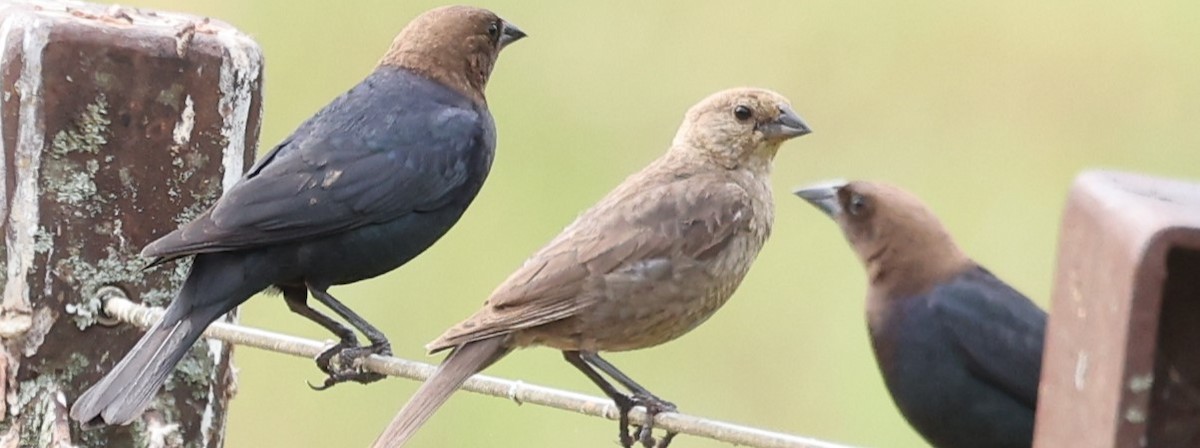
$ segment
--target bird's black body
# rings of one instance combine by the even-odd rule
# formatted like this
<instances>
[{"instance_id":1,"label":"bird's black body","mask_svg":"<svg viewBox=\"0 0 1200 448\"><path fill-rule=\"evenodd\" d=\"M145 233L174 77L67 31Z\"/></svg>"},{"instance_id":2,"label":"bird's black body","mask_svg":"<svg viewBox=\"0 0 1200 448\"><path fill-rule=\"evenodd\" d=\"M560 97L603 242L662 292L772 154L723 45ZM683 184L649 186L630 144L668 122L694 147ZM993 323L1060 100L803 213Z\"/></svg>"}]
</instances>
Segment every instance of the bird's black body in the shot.
<instances>
[{"instance_id":1,"label":"bird's black body","mask_svg":"<svg viewBox=\"0 0 1200 448\"><path fill-rule=\"evenodd\" d=\"M909 423L936 448L1030 447L1032 441L1046 314L1028 299L982 268L974 267L916 296L889 298L889 308L871 328L872 341L887 386L895 402Z\"/></svg>"},{"instance_id":2,"label":"bird's black body","mask_svg":"<svg viewBox=\"0 0 1200 448\"><path fill-rule=\"evenodd\" d=\"M282 275L329 284L349 283L382 274L406 262L437 240L461 215L479 191L491 166L495 143L495 128L489 112L451 89L397 67L380 67L361 83L325 107L259 161L207 213L147 246L142 255L167 259L199 253L240 250L276 246L296 248ZM330 258L329 252L342 252L342 256Z\"/></svg>"},{"instance_id":3,"label":"bird's black body","mask_svg":"<svg viewBox=\"0 0 1200 448\"><path fill-rule=\"evenodd\" d=\"M381 65L366 79L302 124L294 133L255 164L207 213L147 246L142 253L159 263L181 257L196 255L188 280L168 309L163 321L151 330L111 372L76 401L71 416L84 421L100 418L109 423L126 423L139 415L174 367L209 323L269 286L280 286L292 309L338 333L345 344L354 334L328 318L314 317L304 303L310 291L327 306L325 288L374 277L397 268L427 249L453 226L478 193L491 167L496 139L495 125L486 105L434 81L399 67ZM353 323L357 314L330 306Z\"/></svg>"}]
</instances>

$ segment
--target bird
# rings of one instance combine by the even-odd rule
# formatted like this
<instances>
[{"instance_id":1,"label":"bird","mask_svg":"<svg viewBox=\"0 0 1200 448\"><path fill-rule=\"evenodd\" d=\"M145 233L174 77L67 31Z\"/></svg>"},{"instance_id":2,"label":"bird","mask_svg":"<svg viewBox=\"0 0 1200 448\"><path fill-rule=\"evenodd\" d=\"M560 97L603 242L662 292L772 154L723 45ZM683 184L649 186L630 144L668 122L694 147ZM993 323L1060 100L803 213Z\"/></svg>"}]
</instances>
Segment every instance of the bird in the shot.
<instances>
[{"instance_id":1,"label":"bird","mask_svg":"<svg viewBox=\"0 0 1200 448\"><path fill-rule=\"evenodd\" d=\"M837 180L797 189L794 193L819 209L835 221L866 270L869 284L866 302L866 314L873 352L891 398L909 424L931 445L938 448L1031 447L1047 315L1035 303L965 255L933 212L915 195L887 183Z\"/></svg>"},{"instance_id":2,"label":"bird","mask_svg":"<svg viewBox=\"0 0 1200 448\"><path fill-rule=\"evenodd\" d=\"M493 291L480 310L426 346L433 353L450 349L450 354L395 417L376 441L374 447L401 447L467 379L515 349L530 346L547 346L561 351L565 359L598 386L620 409L620 444L632 447L628 414L636 404L646 407L651 425L640 429L638 439L645 446L667 446L674 433L657 442L651 434L654 413L675 411L675 405L656 396L599 356L598 352L644 349L674 340L708 319L734 292L769 235L774 213L769 174L774 156L783 142L810 132L808 125L794 112L788 100L776 92L756 88L736 88L712 94L689 109L667 152L621 183L532 256ZM625 394L602 376L601 371L630 392Z\"/></svg>"},{"instance_id":3,"label":"bird","mask_svg":"<svg viewBox=\"0 0 1200 448\"><path fill-rule=\"evenodd\" d=\"M371 354L390 354L390 344L383 333L328 293L327 288L375 277L401 266L430 247L454 225L475 198L490 171L496 143L496 128L483 92L501 50L527 34L489 10L460 6L432 9L414 18L398 35L373 71L354 87L330 102L259 160L203 214L144 247L142 256L152 259L150 266L193 256L189 274L162 318L103 378L76 399L69 413L75 420L89 424L125 425L140 416L176 365L210 323L263 289L279 289L289 309L334 333L340 340L316 358L319 368L328 375L320 390L345 381L368 383L382 376L357 369L356 361ZM372 344L360 347L353 330L306 304L310 294L364 334Z\"/></svg>"}]
</instances>

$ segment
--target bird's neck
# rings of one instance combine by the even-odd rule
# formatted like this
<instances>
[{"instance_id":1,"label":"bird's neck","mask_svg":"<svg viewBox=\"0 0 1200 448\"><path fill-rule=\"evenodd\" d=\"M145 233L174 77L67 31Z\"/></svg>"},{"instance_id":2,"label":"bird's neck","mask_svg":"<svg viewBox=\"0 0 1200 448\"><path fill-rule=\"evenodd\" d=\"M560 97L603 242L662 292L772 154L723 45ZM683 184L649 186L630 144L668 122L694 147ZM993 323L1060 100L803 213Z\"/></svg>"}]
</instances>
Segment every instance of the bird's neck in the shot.
<instances>
[{"instance_id":1,"label":"bird's neck","mask_svg":"<svg viewBox=\"0 0 1200 448\"><path fill-rule=\"evenodd\" d=\"M954 245L939 246L935 244L924 246L923 251L897 250L889 245L882 246L864 257L872 292L871 296L883 301L899 298L908 297L926 292L934 286L976 266L971 260Z\"/></svg>"},{"instance_id":2,"label":"bird's neck","mask_svg":"<svg viewBox=\"0 0 1200 448\"><path fill-rule=\"evenodd\" d=\"M779 144L772 144L764 145L755 151L740 157L731 157L719 151L704 150L689 142L677 137L667 152L660 160L664 163L672 165L681 165L701 167L709 167L731 171L745 171L763 179L768 178L772 170L772 161L780 146Z\"/></svg>"},{"instance_id":3,"label":"bird's neck","mask_svg":"<svg viewBox=\"0 0 1200 448\"><path fill-rule=\"evenodd\" d=\"M380 62L380 67L390 66L407 70L443 85L465 96L478 106L487 106L484 94L487 78L485 69L477 66L479 62L472 62L471 58L416 49L398 48L388 52Z\"/></svg>"},{"instance_id":4,"label":"bird's neck","mask_svg":"<svg viewBox=\"0 0 1200 448\"><path fill-rule=\"evenodd\" d=\"M764 176L769 175L772 169L772 163L782 143L769 143L762 146L752 154L745 158L743 164L748 169Z\"/></svg>"}]
</instances>

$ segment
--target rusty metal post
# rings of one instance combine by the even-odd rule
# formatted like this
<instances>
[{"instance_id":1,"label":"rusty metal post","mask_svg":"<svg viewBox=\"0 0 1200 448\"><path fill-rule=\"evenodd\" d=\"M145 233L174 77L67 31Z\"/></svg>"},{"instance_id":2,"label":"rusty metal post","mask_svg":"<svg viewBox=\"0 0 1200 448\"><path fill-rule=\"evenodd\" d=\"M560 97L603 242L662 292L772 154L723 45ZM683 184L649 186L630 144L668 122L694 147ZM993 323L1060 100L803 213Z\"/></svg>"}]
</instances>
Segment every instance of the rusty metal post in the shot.
<instances>
[{"instance_id":1,"label":"rusty metal post","mask_svg":"<svg viewBox=\"0 0 1200 448\"><path fill-rule=\"evenodd\" d=\"M167 302L181 284L187 266L180 264L143 272L139 248L205 209L242 173L252 159L259 132L261 56L256 43L226 24L190 16L70 2L20 0L0 2L0 170L0 219L5 239L0 248L0 284L4 285L0 314L0 446L163 446L218 447L222 443L226 404L234 389L229 347L217 341L197 344L143 418L129 427L82 431L66 419L68 404L86 387L98 380L138 339L142 331L128 325L100 326L101 295L125 293L134 300L158 306Z\"/></svg>"},{"instance_id":2,"label":"rusty metal post","mask_svg":"<svg viewBox=\"0 0 1200 448\"><path fill-rule=\"evenodd\" d=\"M1035 439L1036 447L1200 447L1200 346L1200 279L1200 184L1115 172L1085 172L1078 177L1069 195L1062 223L1057 270L1043 365Z\"/></svg>"}]
</instances>

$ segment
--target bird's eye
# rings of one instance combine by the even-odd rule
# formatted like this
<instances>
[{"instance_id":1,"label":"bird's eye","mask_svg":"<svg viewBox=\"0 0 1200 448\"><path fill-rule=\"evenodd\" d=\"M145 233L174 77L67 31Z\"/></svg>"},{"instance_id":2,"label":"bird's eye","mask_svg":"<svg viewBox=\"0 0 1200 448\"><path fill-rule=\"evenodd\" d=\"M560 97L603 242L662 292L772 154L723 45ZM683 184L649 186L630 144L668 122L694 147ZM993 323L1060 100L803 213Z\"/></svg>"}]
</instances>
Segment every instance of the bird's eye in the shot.
<instances>
[{"instance_id":1,"label":"bird's eye","mask_svg":"<svg viewBox=\"0 0 1200 448\"><path fill-rule=\"evenodd\" d=\"M500 32L500 25L494 22L489 25L489 27L487 31L490 37L494 39L497 38Z\"/></svg>"},{"instance_id":2,"label":"bird's eye","mask_svg":"<svg viewBox=\"0 0 1200 448\"><path fill-rule=\"evenodd\" d=\"M736 106L733 112L735 117L739 121L745 121L751 118L753 114L752 113L751 109L742 105L738 105L740 106Z\"/></svg>"},{"instance_id":3,"label":"bird's eye","mask_svg":"<svg viewBox=\"0 0 1200 448\"><path fill-rule=\"evenodd\" d=\"M847 207L847 211L852 215L856 216L862 213L866 208L868 203L865 197L857 193L852 193L849 198Z\"/></svg>"}]
</instances>

